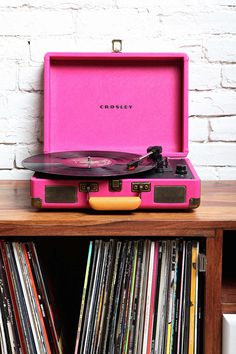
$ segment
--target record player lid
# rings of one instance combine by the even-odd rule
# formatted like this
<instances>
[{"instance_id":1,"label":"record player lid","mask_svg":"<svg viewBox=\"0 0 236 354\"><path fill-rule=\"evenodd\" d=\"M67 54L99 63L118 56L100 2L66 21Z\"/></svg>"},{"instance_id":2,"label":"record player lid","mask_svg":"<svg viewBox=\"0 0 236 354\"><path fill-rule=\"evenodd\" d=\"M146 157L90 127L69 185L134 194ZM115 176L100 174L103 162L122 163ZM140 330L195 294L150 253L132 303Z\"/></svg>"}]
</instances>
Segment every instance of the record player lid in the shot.
<instances>
[{"instance_id":1,"label":"record player lid","mask_svg":"<svg viewBox=\"0 0 236 354\"><path fill-rule=\"evenodd\" d=\"M188 60L187 55L180 53L64 53L49 53L45 56L44 127L44 152L83 150L127 151L133 153L143 154L149 145L162 145L164 154L170 156L186 156L188 149Z\"/></svg>"}]
</instances>

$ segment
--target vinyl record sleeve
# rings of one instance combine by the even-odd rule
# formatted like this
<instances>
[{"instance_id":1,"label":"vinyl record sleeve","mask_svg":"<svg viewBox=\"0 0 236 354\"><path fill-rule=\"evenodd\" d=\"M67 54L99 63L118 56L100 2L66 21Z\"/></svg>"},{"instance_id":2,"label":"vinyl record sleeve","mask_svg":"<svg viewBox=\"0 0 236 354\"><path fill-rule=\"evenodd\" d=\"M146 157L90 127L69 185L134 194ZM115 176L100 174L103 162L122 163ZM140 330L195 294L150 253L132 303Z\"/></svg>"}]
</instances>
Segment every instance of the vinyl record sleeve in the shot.
<instances>
[{"instance_id":1,"label":"vinyl record sleeve","mask_svg":"<svg viewBox=\"0 0 236 354\"><path fill-rule=\"evenodd\" d=\"M171 265L172 245L173 241L169 240L167 242L167 253L165 269L164 273L165 275L164 297L165 301L164 302L161 316L162 326L162 335L160 343L160 346L161 350L165 350L165 348L167 344L167 338L168 318L168 299L170 291L170 287Z\"/></svg>"},{"instance_id":2,"label":"vinyl record sleeve","mask_svg":"<svg viewBox=\"0 0 236 354\"><path fill-rule=\"evenodd\" d=\"M10 296L12 301L15 319L16 320L17 332L19 335L20 342L21 348L23 354L27 354L26 347L25 338L21 321L19 307L18 309L18 304L15 292L14 293L14 288L13 279L11 273L10 266L8 261L7 252L4 240L0 240L0 246L6 272L7 279L9 287Z\"/></svg>"},{"instance_id":3,"label":"vinyl record sleeve","mask_svg":"<svg viewBox=\"0 0 236 354\"><path fill-rule=\"evenodd\" d=\"M131 275L130 280L130 284L129 288L130 288L128 305L127 308L127 322L125 334L124 343L124 353L127 354L129 349L130 332L131 330L132 322L131 324L132 318L132 313L134 297L135 283L137 264L138 245L138 241L134 241L133 253L132 262Z\"/></svg>"},{"instance_id":4,"label":"vinyl record sleeve","mask_svg":"<svg viewBox=\"0 0 236 354\"><path fill-rule=\"evenodd\" d=\"M111 353L115 353L116 342L117 338L117 328L119 324L118 322L119 318L119 311L121 304L122 284L124 275L127 256L128 248L128 243L126 240L124 243L123 241L119 264L117 281L115 291L114 304L112 320L111 325L111 329L109 343L109 352Z\"/></svg>"},{"instance_id":5,"label":"vinyl record sleeve","mask_svg":"<svg viewBox=\"0 0 236 354\"><path fill-rule=\"evenodd\" d=\"M197 313L198 311L197 322L197 354L201 354L203 350L203 340L204 336L203 329L204 328L203 324L204 316L203 318L204 310L204 293L205 277L205 273L199 271L198 274L198 300ZM199 244L199 253L204 254L206 253L205 247L203 245L201 241Z\"/></svg>"},{"instance_id":6,"label":"vinyl record sleeve","mask_svg":"<svg viewBox=\"0 0 236 354\"><path fill-rule=\"evenodd\" d=\"M144 319L145 315L146 297L146 293L148 277L147 275L148 271L148 267L150 254L150 241L145 239L144 243L144 247L143 268L142 266L143 270L141 277L142 280L140 292L140 304L138 314L138 325L139 323L138 332L138 338L137 347L134 348L136 349L138 354L142 354L142 346L144 334Z\"/></svg>"},{"instance_id":7,"label":"vinyl record sleeve","mask_svg":"<svg viewBox=\"0 0 236 354\"><path fill-rule=\"evenodd\" d=\"M199 290L199 260L198 262L199 256L199 242L196 242L196 280L195 299L195 315L194 313L195 319L194 338L194 354L197 354L198 352L198 318L199 312L198 314L199 306L198 308Z\"/></svg>"},{"instance_id":8,"label":"vinyl record sleeve","mask_svg":"<svg viewBox=\"0 0 236 354\"><path fill-rule=\"evenodd\" d=\"M183 353L183 354L188 353L189 333L189 320L190 300L190 296L191 276L191 272L192 250L192 243L191 241L187 241L186 246L186 254L184 282L183 302L182 315L182 343L181 349Z\"/></svg>"},{"instance_id":9,"label":"vinyl record sleeve","mask_svg":"<svg viewBox=\"0 0 236 354\"><path fill-rule=\"evenodd\" d=\"M149 322L148 327L149 325L148 332L147 351L147 353L151 353L152 345L152 340L153 326L155 311L155 299L157 295L156 292L157 285L158 265L158 241L154 242L154 250L153 269L152 281L151 296L150 309Z\"/></svg>"},{"instance_id":10,"label":"vinyl record sleeve","mask_svg":"<svg viewBox=\"0 0 236 354\"><path fill-rule=\"evenodd\" d=\"M171 261L170 275L169 282L168 297L167 318L166 340L166 354L169 354L171 349L171 339L173 323L173 318L174 308L173 310L174 303L175 283L176 262L176 240L172 241L171 242L171 257L170 261Z\"/></svg>"},{"instance_id":11,"label":"vinyl record sleeve","mask_svg":"<svg viewBox=\"0 0 236 354\"><path fill-rule=\"evenodd\" d=\"M49 354L51 353L51 351L47 332L45 324L45 316L43 316L41 305L39 301L39 298L32 270L29 258L29 254L27 252L26 246L25 244L21 244L21 248L22 254L24 257L26 268L27 266L28 275L33 296L33 300L34 300L40 327L41 331L40 333L42 337L42 339L44 346L45 351Z\"/></svg>"},{"instance_id":12,"label":"vinyl record sleeve","mask_svg":"<svg viewBox=\"0 0 236 354\"><path fill-rule=\"evenodd\" d=\"M90 280L89 285L88 296L86 302L86 307L84 320L82 330L83 328L82 334L79 345L79 353L82 353L85 339L87 324L88 324L89 312L89 308L90 306L92 293L93 289L93 285L95 277L96 268L98 256L100 251L100 245L101 241L96 240L95 243L94 247L94 251L92 263L92 268Z\"/></svg>"},{"instance_id":13,"label":"vinyl record sleeve","mask_svg":"<svg viewBox=\"0 0 236 354\"><path fill-rule=\"evenodd\" d=\"M88 319L86 328L85 329L85 339L83 344L81 347L81 354L83 353L84 354L89 353L90 349L91 341L93 333L94 320L96 313L96 305L98 302L99 287L101 275L102 273L103 264L104 248L104 243L101 241L99 245L97 260L96 265L93 285L92 289L91 298L89 305Z\"/></svg>"},{"instance_id":14,"label":"vinyl record sleeve","mask_svg":"<svg viewBox=\"0 0 236 354\"><path fill-rule=\"evenodd\" d=\"M115 290L117 285L118 273L118 268L120 260L120 258L122 243L119 241L114 240L114 242L115 254L113 255L114 259L113 269L112 271L111 288L109 298L109 302L106 321L106 325L104 329L105 334L104 335L103 352L107 352L109 347L109 339L111 335L112 311L113 312L115 305Z\"/></svg>"},{"instance_id":15,"label":"vinyl record sleeve","mask_svg":"<svg viewBox=\"0 0 236 354\"><path fill-rule=\"evenodd\" d=\"M197 253L198 251L197 242L193 241L192 244L192 249L191 270L191 274L190 295L190 299L189 320L189 339L188 350L188 354L194 354L195 352L195 341L196 311L196 303L197 271L197 259L198 255Z\"/></svg>"},{"instance_id":16,"label":"vinyl record sleeve","mask_svg":"<svg viewBox=\"0 0 236 354\"><path fill-rule=\"evenodd\" d=\"M125 265L124 274L122 282L121 295L120 299L119 314L117 322L116 339L115 346L117 353L121 353L124 344L125 322L126 311L127 303L129 288L129 283L131 266L132 258L132 241L128 241L127 253Z\"/></svg>"},{"instance_id":17,"label":"vinyl record sleeve","mask_svg":"<svg viewBox=\"0 0 236 354\"><path fill-rule=\"evenodd\" d=\"M18 270L12 244L10 242L6 242L5 245L6 245L7 255L9 262L12 280L13 280L14 292L16 296L22 326L24 333L27 348L28 352L35 352L36 350L31 327L29 317L25 300L23 290L21 284L20 276Z\"/></svg>"},{"instance_id":18,"label":"vinyl record sleeve","mask_svg":"<svg viewBox=\"0 0 236 354\"><path fill-rule=\"evenodd\" d=\"M111 246L111 242L110 241L105 243L106 253L104 257L103 274L102 278L101 283L100 301L99 316L96 320L98 325L97 342L96 347L97 347L97 351L102 351L103 341L102 343L104 332L103 334L104 329L104 325L108 304L108 290L110 279L111 256L112 252Z\"/></svg>"},{"instance_id":19,"label":"vinyl record sleeve","mask_svg":"<svg viewBox=\"0 0 236 354\"><path fill-rule=\"evenodd\" d=\"M143 350L143 352L148 352L148 345L149 325L151 321L150 319L151 305L152 287L154 282L153 277L154 258L155 252L155 242L152 241L150 245L150 252L148 268L148 279L146 297L145 311L144 326ZM150 353L150 349L149 347L149 351Z\"/></svg>"},{"instance_id":20,"label":"vinyl record sleeve","mask_svg":"<svg viewBox=\"0 0 236 354\"><path fill-rule=\"evenodd\" d=\"M7 354L7 353L12 354L12 349L11 336L9 325L11 325L10 322L8 315L6 300L4 294L4 288L7 284L4 284L3 272L3 266L1 262L0 267L0 311L1 315L0 328L2 343L2 347L3 352Z\"/></svg>"},{"instance_id":21,"label":"vinyl record sleeve","mask_svg":"<svg viewBox=\"0 0 236 354\"><path fill-rule=\"evenodd\" d=\"M8 320L9 322L7 311L6 311L4 298L3 291L4 286L2 274L0 272L0 310L1 316L0 327L1 339L2 347L0 344L0 349L3 350L4 353L7 352L7 348L9 349L9 353L11 354L12 352L10 335L8 327Z\"/></svg>"},{"instance_id":22,"label":"vinyl record sleeve","mask_svg":"<svg viewBox=\"0 0 236 354\"><path fill-rule=\"evenodd\" d=\"M174 315L174 322L172 330L172 334L171 349L172 353L177 353L177 346L179 327L179 320L181 320L181 315L180 317L181 311L181 278L182 274L183 256L183 240L179 239L177 243L177 254L176 275L176 286L175 293L174 308L175 306Z\"/></svg>"},{"instance_id":23,"label":"vinyl record sleeve","mask_svg":"<svg viewBox=\"0 0 236 354\"><path fill-rule=\"evenodd\" d=\"M162 256L162 241L158 241L158 257L157 274L156 287L155 291L156 297L155 295L154 312L153 324L152 335L152 339L151 354L154 354L155 350L155 345L157 329L158 306L159 302L160 282L161 276Z\"/></svg>"},{"instance_id":24,"label":"vinyl record sleeve","mask_svg":"<svg viewBox=\"0 0 236 354\"><path fill-rule=\"evenodd\" d=\"M37 320L35 317L34 307L33 307L31 294L28 291L28 283L27 285L28 280L26 278L27 276L28 275L24 273L23 265L20 252L20 247L18 243L14 242L12 245L19 277L26 306L26 310L28 315L29 320L29 324L32 332L32 341L34 341L34 344L36 349L36 353L40 353L43 349L41 347L41 340L39 336L37 324Z\"/></svg>"},{"instance_id":25,"label":"vinyl record sleeve","mask_svg":"<svg viewBox=\"0 0 236 354\"><path fill-rule=\"evenodd\" d=\"M82 323L84 316L84 312L86 296L88 289L88 283L91 263L92 253L93 247L93 243L94 242L90 241L88 253L86 269L84 281L83 292L82 296L80 312L78 326L76 338L76 341L74 354L76 354L78 353L78 349L80 338Z\"/></svg>"},{"instance_id":26,"label":"vinyl record sleeve","mask_svg":"<svg viewBox=\"0 0 236 354\"><path fill-rule=\"evenodd\" d=\"M2 294L1 299L3 303L3 314L5 311L5 314L7 329L9 336L10 343L9 350L9 354L10 354L10 351L15 354L18 353L22 353L22 350L18 333L13 307L13 302L10 293L10 291L7 278L7 272L2 253L2 250L0 250L0 270L1 286L1 290Z\"/></svg>"},{"instance_id":27,"label":"vinyl record sleeve","mask_svg":"<svg viewBox=\"0 0 236 354\"><path fill-rule=\"evenodd\" d=\"M42 292L45 304L45 308L47 315L47 317L50 323L51 332L53 336L54 340L54 346L55 350L62 354L63 350L62 348L63 346L61 339L61 327L60 323L57 319L53 302L47 291L46 285L47 287L48 285L45 281L46 276L42 276L45 275L41 268L36 247L34 243L28 243L30 249L33 262L34 266L35 265L34 269L37 276L40 288Z\"/></svg>"},{"instance_id":28,"label":"vinyl record sleeve","mask_svg":"<svg viewBox=\"0 0 236 354\"><path fill-rule=\"evenodd\" d=\"M177 338L177 354L179 354L182 347L183 328L182 324L184 320L184 312L183 308L184 302L183 296L184 298L185 275L186 263L186 242L187 241L183 240L182 263L182 267L180 283L180 292L179 311L178 321Z\"/></svg>"},{"instance_id":29,"label":"vinyl record sleeve","mask_svg":"<svg viewBox=\"0 0 236 354\"><path fill-rule=\"evenodd\" d=\"M7 354L8 348L8 344L6 340L4 324L3 319L3 313L1 308L0 311L0 348L2 351L2 353L0 354Z\"/></svg>"},{"instance_id":30,"label":"vinyl record sleeve","mask_svg":"<svg viewBox=\"0 0 236 354\"><path fill-rule=\"evenodd\" d=\"M98 288L94 302L94 309L93 318L91 324L92 328L89 348L90 346L90 351L99 351L100 341L101 341L102 329L102 315L104 304L104 300L106 280L107 271L108 263L109 243L107 242L103 242L103 255L101 259L100 272L100 277L98 278L97 287Z\"/></svg>"},{"instance_id":31,"label":"vinyl record sleeve","mask_svg":"<svg viewBox=\"0 0 236 354\"><path fill-rule=\"evenodd\" d=\"M25 282L26 290L27 291L32 315L35 325L36 334L38 338L38 343L40 352L48 352L48 354L51 354L51 350L49 344L48 339L41 310L38 300L38 298L32 274L28 260L27 253L25 249L24 244L20 243L17 243L18 249L19 258L23 272L23 277Z\"/></svg>"},{"instance_id":32,"label":"vinyl record sleeve","mask_svg":"<svg viewBox=\"0 0 236 354\"><path fill-rule=\"evenodd\" d=\"M141 276L143 261L144 244L143 240L139 240L138 243L137 264L135 283L134 295L132 311L132 317L130 334L129 347L129 354L136 353L137 348L138 334L138 326L139 322L138 317L139 306L141 299L141 284L142 280Z\"/></svg>"},{"instance_id":33,"label":"vinyl record sleeve","mask_svg":"<svg viewBox=\"0 0 236 354\"><path fill-rule=\"evenodd\" d=\"M168 269L167 271L168 265L167 267L169 260L169 247L170 249L169 241L162 241L162 262L160 271L161 273L160 281L158 305L157 318L157 325L156 329L155 340L154 353L156 354L160 352L164 345L165 335L166 307L168 280Z\"/></svg>"},{"instance_id":34,"label":"vinyl record sleeve","mask_svg":"<svg viewBox=\"0 0 236 354\"><path fill-rule=\"evenodd\" d=\"M114 288L113 284L114 278L113 274L116 257L116 247L117 243L116 240L112 239L109 242L109 250L108 255L107 270L105 286L104 299L103 309L102 316L102 324L101 322L102 329L100 345L101 350L104 354L106 352L107 340L109 323L110 311L113 301L113 294Z\"/></svg>"},{"instance_id":35,"label":"vinyl record sleeve","mask_svg":"<svg viewBox=\"0 0 236 354\"><path fill-rule=\"evenodd\" d=\"M173 350L174 342L176 338L175 334L176 316L177 308L179 304L179 302L177 302L177 286L179 270L179 239L176 239L176 247L175 266L174 282L173 295L172 310L171 319L171 324L170 343L170 350L169 348L170 353L171 353L175 352Z\"/></svg>"},{"instance_id":36,"label":"vinyl record sleeve","mask_svg":"<svg viewBox=\"0 0 236 354\"><path fill-rule=\"evenodd\" d=\"M49 311L46 304L45 297L43 293L43 291L40 285L40 282L38 273L36 269L36 265L33 260L32 253L30 247L30 243L26 243L22 246L24 246L24 250L27 263L28 263L29 271L31 274L32 279L32 283L33 283L35 288L34 289L35 297L37 298L39 309L41 320L44 324L45 328L44 330L48 339L48 344L50 348L51 351L56 354L59 354L59 351L57 347L57 342L52 332L52 326L50 322L50 318Z\"/></svg>"},{"instance_id":37,"label":"vinyl record sleeve","mask_svg":"<svg viewBox=\"0 0 236 354\"><path fill-rule=\"evenodd\" d=\"M34 338L36 348L39 353L44 352L46 349L43 332L41 327L39 315L36 303L36 299L31 285L30 278L28 270L21 243L17 242L13 242L13 248L15 255L15 257L20 266L21 272L19 272L21 279L23 292L26 300L27 308L29 315L30 321L32 318L33 324L31 326ZM17 255L18 258L16 258L16 253Z\"/></svg>"}]
</instances>

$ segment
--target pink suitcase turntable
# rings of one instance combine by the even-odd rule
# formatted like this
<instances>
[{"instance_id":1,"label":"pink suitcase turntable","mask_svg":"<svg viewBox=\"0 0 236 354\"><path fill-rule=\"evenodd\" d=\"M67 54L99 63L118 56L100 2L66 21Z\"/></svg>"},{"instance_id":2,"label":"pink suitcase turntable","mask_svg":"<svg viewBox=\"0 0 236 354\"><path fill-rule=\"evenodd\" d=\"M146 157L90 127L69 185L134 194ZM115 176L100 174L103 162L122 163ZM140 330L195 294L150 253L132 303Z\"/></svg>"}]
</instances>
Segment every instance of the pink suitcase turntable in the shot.
<instances>
[{"instance_id":1,"label":"pink suitcase turntable","mask_svg":"<svg viewBox=\"0 0 236 354\"><path fill-rule=\"evenodd\" d=\"M44 128L44 154L31 157L24 160L24 167L36 171L31 180L31 189L32 205L38 208L92 208L96 210L174 209L190 209L198 207L200 203L200 180L187 156L188 150L188 57L181 53L49 53L45 55Z\"/></svg>"}]
</instances>

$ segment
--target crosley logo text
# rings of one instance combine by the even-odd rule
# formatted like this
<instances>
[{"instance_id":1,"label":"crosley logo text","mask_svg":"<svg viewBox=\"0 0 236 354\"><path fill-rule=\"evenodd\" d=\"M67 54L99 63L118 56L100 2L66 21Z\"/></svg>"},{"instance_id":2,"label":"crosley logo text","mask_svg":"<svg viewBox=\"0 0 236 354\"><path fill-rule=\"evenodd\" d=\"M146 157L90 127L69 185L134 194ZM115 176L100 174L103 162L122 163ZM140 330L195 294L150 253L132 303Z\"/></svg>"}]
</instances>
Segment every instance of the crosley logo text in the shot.
<instances>
[{"instance_id":1,"label":"crosley logo text","mask_svg":"<svg viewBox=\"0 0 236 354\"><path fill-rule=\"evenodd\" d=\"M125 110L129 109L132 109L133 106L131 105L100 105L100 109L127 109Z\"/></svg>"}]
</instances>

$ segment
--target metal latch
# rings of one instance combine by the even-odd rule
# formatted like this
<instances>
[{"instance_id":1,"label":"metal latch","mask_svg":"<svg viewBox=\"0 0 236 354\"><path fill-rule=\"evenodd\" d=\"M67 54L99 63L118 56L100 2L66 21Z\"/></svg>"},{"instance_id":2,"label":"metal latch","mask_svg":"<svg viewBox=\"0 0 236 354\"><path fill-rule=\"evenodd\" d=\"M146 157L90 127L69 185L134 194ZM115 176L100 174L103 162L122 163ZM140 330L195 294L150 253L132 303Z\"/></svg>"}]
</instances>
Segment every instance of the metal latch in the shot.
<instances>
[{"instance_id":1,"label":"metal latch","mask_svg":"<svg viewBox=\"0 0 236 354\"><path fill-rule=\"evenodd\" d=\"M150 192L151 190L151 183L149 182L132 182L131 185L131 191L134 192L140 192L138 193L145 192Z\"/></svg>"},{"instance_id":2,"label":"metal latch","mask_svg":"<svg viewBox=\"0 0 236 354\"><path fill-rule=\"evenodd\" d=\"M112 52L117 53L122 52L122 40L118 39L113 39L112 42Z\"/></svg>"},{"instance_id":3,"label":"metal latch","mask_svg":"<svg viewBox=\"0 0 236 354\"><path fill-rule=\"evenodd\" d=\"M203 254L199 253L198 260L198 268L199 272L206 272L207 261L206 256L207 255Z\"/></svg>"},{"instance_id":4,"label":"metal latch","mask_svg":"<svg viewBox=\"0 0 236 354\"><path fill-rule=\"evenodd\" d=\"M109 183L109 190L113 192L118 192L122 190L122 180L116 179L112 180L110 180Z\"/></svg>"},{"instance_id":5,"label":"metal latch","mask_svg":"<svg viewBox=\"0 0 236 354\"><path fill-rule=\"evenodd\" d=\"M98 183L94 182L81 182L79 186L80 193L81 192L87 193L92 192L97 192L99 191L99 187Z\"/></svg>"}]
</instances>

